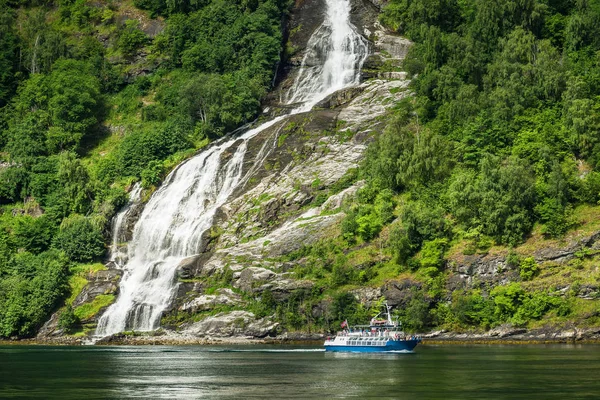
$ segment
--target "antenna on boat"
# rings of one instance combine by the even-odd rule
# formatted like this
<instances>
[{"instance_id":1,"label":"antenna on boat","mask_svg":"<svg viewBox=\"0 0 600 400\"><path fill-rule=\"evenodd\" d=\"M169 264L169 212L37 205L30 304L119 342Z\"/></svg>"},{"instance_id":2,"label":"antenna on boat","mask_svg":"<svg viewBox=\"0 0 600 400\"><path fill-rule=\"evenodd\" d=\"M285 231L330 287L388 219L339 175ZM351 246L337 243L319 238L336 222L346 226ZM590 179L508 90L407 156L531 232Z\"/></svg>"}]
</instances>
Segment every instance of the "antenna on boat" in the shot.
<instances>
[{"instance_id":1,"label":"antenna on boat","mask_svg":"<svg viewBox=\"0 0 600 400\"><path fill-rule=\"evenodd\" d=\"M390 307L386 301L385 303L387 318L387 324L389 325L393 325L393 322L391 316L391 305Z\"/></svg>"}]
</instances>

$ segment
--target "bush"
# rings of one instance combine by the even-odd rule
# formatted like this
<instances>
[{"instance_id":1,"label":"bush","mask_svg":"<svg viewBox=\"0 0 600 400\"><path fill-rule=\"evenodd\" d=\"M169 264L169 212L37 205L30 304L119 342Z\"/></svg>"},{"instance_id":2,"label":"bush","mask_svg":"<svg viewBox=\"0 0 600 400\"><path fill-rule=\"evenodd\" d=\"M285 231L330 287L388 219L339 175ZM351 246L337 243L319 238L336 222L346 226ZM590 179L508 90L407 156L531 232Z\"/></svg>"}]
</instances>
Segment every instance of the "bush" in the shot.
<instances>
[{"instance_id":1,"label":"bush","mask_svg":"<svg viewBox=\"0 0 600 400\"><path fill-rule=\"evenodd\" d=\"M138 28L139 24L137 20L126 20L123 28L119 34L118 44L118 48L122 51L124 55L128 56L132 56L138 49L146 43L148 39L145 33Z\"/></svg>"},{"instance_id":2,"label":"bush","mask_svg":"<svg viewBox=\"0 0 600 400\"><path fill-rule=\"evenodd\" d=\"M400 265L406 263L410 257L414 254L415 248L408 237L407 233L401 223L394 223L391 227L388 241L388 245L391 250L395 262Z\"/></svg>"},{"instance_id":3,"label":"bush","mask_svg":"<svg viewBox=\"0 0 600 400\"><path fill-rule=\"evenodd\" d=\"M45 216L42 216L35 218L28 215L24 215L16 219L13 229L13 236L16 247L24 249L32 253L37 254L47 250L51 243L52 238L56 231L56 227L53 222Z\"/></svg>"},{"instance_id":4,"label":"bush","mask_svg":"<svg viewBox=\"0 0 600 400\"><path fill-rule=\"evenodd\" d=\"M406 307L399 312L400 317L403 329L408 332L421 332L430 325L432 318L429 311L430 302L425 297L422 291L414 288L412 290L412 298Z\"/></svg>"},{"instance_id":5,"label":"bush","mask_svg":"<svg viewBox=\"0 0 600 400\"><path fill-rule=\"evenodd\" d=\"M565 234L569 228L573 226L573 223L571 218L572 210L570 206L564 206L554 198L548 198L536 206L536 211L540 217L540 221L544 223L542 231L545 237L556 238Z\"/></svg>"},{"instance_id":6,"label":"bush","mask_svg":"<svg viewBox=\"0 0 600 400\"><path fill-rule=\"evenodd\" d=\"M73 333L77 326L81 323L79 319L74 313L73 309L71 305L67 305L61 313L59 317L58 323L58 327L68 334Z\"/></svg>"},{"instance_id":7,"label":"bush","mask_svg":"<svg viewBox=\"0 0 600 400\"><path fill-rule=\"evenodd\" d=\"M82 262L88 262L96 259L103 255L105 251L104 240L101 230L97 227L88 218L75 214L64 220L54 241L54 247L63 250L71 260Z\"/></svg>"},{"instance_id":8,"label":"bush","mask_svg":"<svg viewBox=\"0 0 600 400\"><path fill-rule=\"evenodd\" d=\"M492 326L495 320L494 313L494 302L488 298L484 298L480 290L475 290L471 292L455 291L452 295L452 312L459 324L466 326L478 325L486 329Z\"/></svg>"},{"instance_id":9,"label":"bush","mask_svg":"<svg viewBox=\"0 0 600 400\"><path fill-rule=\"evenodd\" d=\"M421 258L420 260L422 268L438 270L443 266L444 260L444 254L448 247L448 240L444 238L442 239L437 239L425 243L421 251Z\"/></svg>"},{"instance_id":10,"label":"bush","mask_svg":"<svg viewBox=\"0 0 600 400\"><path fill-rule=\"evenodd\" d=\"M522 260L519 265L520 275L521 279L525 281L531 280L539 271L539 267L535 261L534 257L529 257Z\"/></svg>"},{"instance_id":11,"label":"bush","mask_svg":"<svg viewBox=\"0 0 600 400\"><path fill-rule=\"evenodd\" d=\"M46 320L62 298L66 295L68 289L67 280L67 272L69 261L64 253L56 250L51 250L37 255L26 252L20 253L15 256L11 264L10 273L0 278L0 337L10 337L15 336L24 337L33 335Z\"/></svg>"},{"instance_id":12,"label":"bush","mask_svg":"<svg viewBox=\"0 0 600 400\"><path fill-rule=\"evenodd\" d=\"M382 227L381 222L378 217L374 212L370 212L362 215L357 218L356 222L358 226L357 233L363 240L367 241L373 239L380 231Z\"/></svg>"}]
</instances>

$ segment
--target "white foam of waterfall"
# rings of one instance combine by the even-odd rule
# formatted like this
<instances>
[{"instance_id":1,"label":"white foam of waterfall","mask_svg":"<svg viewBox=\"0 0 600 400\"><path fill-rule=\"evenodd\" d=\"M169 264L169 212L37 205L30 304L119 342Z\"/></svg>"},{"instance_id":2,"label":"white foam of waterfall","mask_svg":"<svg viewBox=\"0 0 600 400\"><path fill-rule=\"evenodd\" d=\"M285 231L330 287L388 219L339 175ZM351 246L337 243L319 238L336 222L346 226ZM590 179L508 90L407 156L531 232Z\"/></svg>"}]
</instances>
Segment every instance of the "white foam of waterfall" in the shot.
<instances>
[{"instance_id":1,"label":"white foam of waterfall","mask_svg":"<svg viewBox=\"0 0 600 400\"><path fill-rule=\"evenodd\" d=\"M217 209L223 205L238 186L247 181L254 167L243 177L243 167L248 141L261 132L283 120L287 116L280 116L235 138L226 138L182 164L169 175L160 189L153 194L134 228L133 237L128 246L128 261L123 267L124 271L117 300L100 318L96 332L97 336L105 336L127 330L148 331L158 328L162 314L172 301L177 289L176 269L182 260L199 253L201 249L202 234L211 227ZM309 40L307 52L316 56L305 57L301 71L290 93L289 103L299 103L293 114L306 111L329 94L359 82L360 67L367 56L368 48L366 40L359 35L349 21L350 11L349 0L327 0L327 13L324 23ZM262 147L254 162L259 165L264 159L266 150ZM317 62L309 66L309 60Z\"/></svg>"},{"instance_id":2,"label":"white foam of waterfall","mask_svg":"<svg viewBox=\"0 0 600 400\"><path fill-rule=\"evenodd\" d=\"M125 225L134 205L140 201L141 197L141 192L142 188L139 182L137 182L129 193L129 200L126 206L118 212L113 219L111 227L112 231L112 242L110 250L110 260L119 268L123 267L127 260L126 246L124 249L122 244L127 241L125 229Z\"/></svg>"},{"instance_id":3,"label":"white foam of waterfall","mask_svg":"<svg viewBox=\"0 0 600 400\"><path fill-rule=\"evenodd\" d=\"M360 80L360 71L364 62L367 58L369 49L367 40L358 33L350 21L351 2L344 0L326 0L326 13L324 22L313 34L309 40L300 70L293 85L287 94L287 104L304 103L300 106L303 111L307 111L330 94L346 87L358 84Z\"/></svg>"}]
</instances>

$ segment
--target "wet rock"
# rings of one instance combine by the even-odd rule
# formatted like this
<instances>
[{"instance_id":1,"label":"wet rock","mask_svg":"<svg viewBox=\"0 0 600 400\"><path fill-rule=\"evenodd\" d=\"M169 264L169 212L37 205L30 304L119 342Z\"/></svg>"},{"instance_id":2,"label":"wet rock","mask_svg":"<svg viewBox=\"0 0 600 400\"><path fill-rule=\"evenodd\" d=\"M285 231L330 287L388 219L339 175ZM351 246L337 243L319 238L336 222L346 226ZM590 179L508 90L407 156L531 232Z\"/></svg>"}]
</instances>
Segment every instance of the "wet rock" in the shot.
<instances>
[{"instance_id":1,"label":"wet rock","mask_svg":"<svg viewBox=\"0 0 600 400\"><path fill-rule=\"evenodd\" d=\"M72 306L75 308L86 303L91 303L98 295L115 294L119 291L119 281L122 275L122 271L115 269L109 269L107 270L103 270L87 275L88 283L83 289L73 302Z\"/></svg>"},{"instance_id":2,"label":"wet rock","mask_svg":"<svg viewBox=\"0 0 600 400\"><path fill-rule=\"evenodd\" d=\"M217 260L213 260L213 262L207 262L211 259L212 253L202 253L202 254L186 258L180 262L177 268L177 275L179 279L187 279L209 277L217 272L222 270L223 265L217 262Z\"/></svg>"},{"instance_id":3,"label":"wet rock","mask_svg":"<svg viewBox=\"0 0 600 400\"><path fill-rule=\"evenodd\" d=\"M399 60L404 60L412 45L411 41L403 37L386 32L379 24L377 34L376 47L380 52L384 52L388 58Z\"/></svg>"},{"instance_id":4,"label":"wet rock","mask_svg":"<svg viewBox=\"0 0 600 400\"><path fill-rule=\"evenodd\" d=\"M349 103L361 93L365 90L365 86L360 86L356 87L353 87L335 92L318 103L317 103L315 107L320 108L335 108Z\"/></svg>"},{"instance_id":5,"label":"wet rock","mask_svg":"<svg viewBox=\"0 0 600 400\"><path fill-rule=\"evenodd\" d=\"M523 328L518 328L514 327L510 324L504 324L493 329L488 332L488 336L494 337L503 338L520 334L527 332L527 330Z\"/></svg>"},{"instance_id":6,"label":"wet rock","mask_svg":"<svg viewBox=\"0 0 600 400\"><path fill-rule=\"evenodd\" d=\"M116 269L108 269L89 273L86 277L88 282L72 303L72 307L75 308L84 304L93 302L98 295L114 294L118 293L119 288L118 284L123 272ZM37 338L41 340L45 340L52 337L58 337L63 336L64 332L58 327L58 322L60 314L57 310L42 327L38 332ZM84 323L91 323L96 321L98 317L102 314L103 310L98 313L88 320L80 321Z\"/></svg>"}]
</instances>

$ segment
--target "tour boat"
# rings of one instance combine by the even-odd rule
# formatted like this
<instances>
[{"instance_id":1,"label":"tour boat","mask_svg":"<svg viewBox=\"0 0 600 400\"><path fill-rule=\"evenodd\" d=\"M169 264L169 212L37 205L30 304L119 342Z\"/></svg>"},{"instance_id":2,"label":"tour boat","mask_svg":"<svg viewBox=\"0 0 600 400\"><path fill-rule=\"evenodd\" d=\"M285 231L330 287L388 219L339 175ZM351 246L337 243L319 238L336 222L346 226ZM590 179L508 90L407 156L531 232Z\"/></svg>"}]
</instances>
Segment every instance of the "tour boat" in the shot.
<instances>
[{"instance_id":1,"label":"tour boat","mask_svg":"<svg viewBox=\"0 0 600 400\"><path fill-rule=\"evenodd\" d=\"M376 317L372 318L369 325L363 325L349 326L346 319L342 324L343 330L334 337L328 337L324 344L325 350L332 352L395 352L412 351L421 341L421 337L406 335L401 329L401 325L396 321L392 321L390 311L391 307L385 303L387 318L379 321Z\"/></svg>"}]
</instances>

